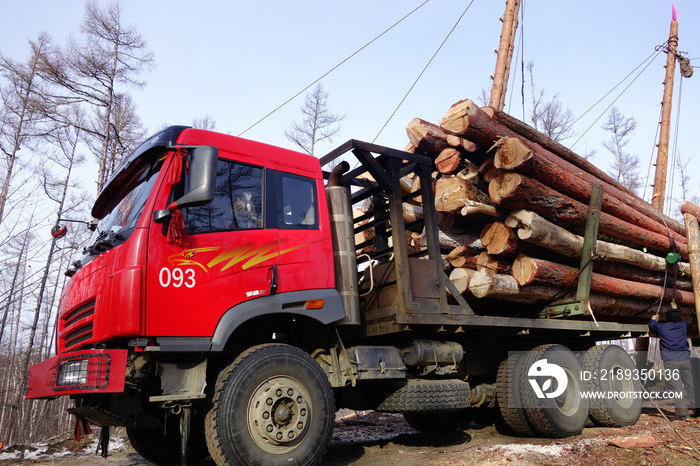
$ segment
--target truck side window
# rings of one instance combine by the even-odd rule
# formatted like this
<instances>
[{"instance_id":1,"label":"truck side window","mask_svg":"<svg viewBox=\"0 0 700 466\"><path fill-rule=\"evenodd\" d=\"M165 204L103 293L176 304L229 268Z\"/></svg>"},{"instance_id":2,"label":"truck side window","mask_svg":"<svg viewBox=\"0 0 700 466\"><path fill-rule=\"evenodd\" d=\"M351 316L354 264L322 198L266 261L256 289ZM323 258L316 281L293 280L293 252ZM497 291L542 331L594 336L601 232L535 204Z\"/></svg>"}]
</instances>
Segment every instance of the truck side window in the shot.
<instances>
[{"instance_id":1,"label":"truck side window","mask_svg":"<svg viewBox=\"0 0 700 466\"><path fill-rule=\"evenodd\" d=\"M185 223L188 234L194 234L212 232L263 228L263 172L262 168L219 159L218 163L216 188L214 200L207 205L185 209Z\"/></svg>"},{"instance_id":2,"label":"truck side window","mask_svg":"<svg viewBox=\"0 0 700 466\"><path fill-rule=\"evenodd\" d=\"M281 229L318 229L318 206L316 192L316 185L315 180L296 175L281 172L277 172L275 178L277 205L277 226Z\"/></svg>"}]
</instances>

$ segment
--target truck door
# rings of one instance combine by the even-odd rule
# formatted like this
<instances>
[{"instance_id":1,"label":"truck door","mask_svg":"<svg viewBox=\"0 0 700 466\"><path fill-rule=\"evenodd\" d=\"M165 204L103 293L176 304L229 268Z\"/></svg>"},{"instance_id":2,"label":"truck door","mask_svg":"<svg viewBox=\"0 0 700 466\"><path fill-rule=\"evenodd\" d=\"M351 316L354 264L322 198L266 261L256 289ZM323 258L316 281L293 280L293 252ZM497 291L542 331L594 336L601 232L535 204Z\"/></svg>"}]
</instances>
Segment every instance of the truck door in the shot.
<instances>
[{"instance_id":1,"label":"truck door","mask_svg":"<svg viewBox=\"0 0 700 466\"><path fill-rule=\"evenodd\" d=\"M266 203L265 188L268 183L264 183L266 168L220 158L218 162L215 199L205 206L185 208L183 212L187 233L187 243L184 248L166 241L167 225L153 224L150 232L146 300L146 330L148 335L171 336L211 336L221 315L238 303L274 292L279 255L278 248L279 244L277 228L266 219L269 209ZM178 195L174 193L162 193L156 205L156 209L163 208Z\"/></svg>"},{"instance_id":2,"label":"truck door","mask_svg":"<svg viewBox=\"0 0 700 466\"><path fill-rule=\"evenodd\" d=\"M333 253L330 241L330 233L326 224L327 211L322 210L326 202L323 184L312 177L276 170L274 176L276 204L276 222L279 229L280 255L279 292L334 288Z\"/></svg>"}]
</instances>

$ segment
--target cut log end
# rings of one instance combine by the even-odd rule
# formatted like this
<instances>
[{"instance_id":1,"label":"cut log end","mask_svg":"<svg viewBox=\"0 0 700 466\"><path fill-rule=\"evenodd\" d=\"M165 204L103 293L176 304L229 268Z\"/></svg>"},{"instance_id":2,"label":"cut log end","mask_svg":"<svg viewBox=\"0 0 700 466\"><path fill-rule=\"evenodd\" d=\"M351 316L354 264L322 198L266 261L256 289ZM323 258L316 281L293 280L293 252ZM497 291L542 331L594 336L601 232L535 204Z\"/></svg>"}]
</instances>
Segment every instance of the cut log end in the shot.
<instances>
[{"instance_id":1,"label":"cut log end","mask_svg":"<svg viewBox=\"0 0 700 466\"><path fill-rule=\"evenodd\" d=\"M502 140L496 152L494 163L495 167L500 169L513 170L522 165L527 161L534 157L533 151L517 138L511 138L513 137Z\"/></svg>"}]
</instances>

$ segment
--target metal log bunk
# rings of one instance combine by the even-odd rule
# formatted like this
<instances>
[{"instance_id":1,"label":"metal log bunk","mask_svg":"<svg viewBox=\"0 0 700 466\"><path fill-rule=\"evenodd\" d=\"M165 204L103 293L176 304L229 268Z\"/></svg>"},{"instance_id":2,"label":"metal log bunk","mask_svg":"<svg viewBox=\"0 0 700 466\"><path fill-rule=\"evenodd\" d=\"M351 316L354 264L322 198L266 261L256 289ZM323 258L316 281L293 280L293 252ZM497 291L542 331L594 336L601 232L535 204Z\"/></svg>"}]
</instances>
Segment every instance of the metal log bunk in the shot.
<instances>
[{"instance_id":1,"label":"metal log bunk","mask_svg":"<svg viewBox=\"0 0 700 466\"><path fill-rule=\"evenodd\" d=\"M357 160L356 167L341 175L339 184L352 187L352 205L371 199L373 206L371 211L354 219L355 234L374 228L373 240L357 244L358 264L368 265L368 260L372 262L374 286L362 300L362 318L366 337L427 328L441 327L446 331L461 331L470 328L497 327L503 335L543 331L568 331L576 334L605 335L611 338L640 335L646 332L646 326L584 320L563 320L477 315L445 274L439 246L437 218L434 207L431 174L434 168L433 160L429 157L356 140L351 140L321 158L321 166L326 167L338 162L349 153ZM423 218L407 225L403 216L403 206L418 195L422 198ZM418 252L410 252L406 240L406 230L420 231L423 227L426 247ZM410 173L420 178L420 191L403 195L399 180ZM588 291L584 286L577 294L577 299L584 310ZM556 308L551 307L548 312L567 312ZM586 275L591 267L583 267L582 272ZM369 288L368 273L363 280ZM594 214L595 224L596 228L598 216ZM324 171L324 177L328 177L330 172Z\"/></svg>"}]
</instances>

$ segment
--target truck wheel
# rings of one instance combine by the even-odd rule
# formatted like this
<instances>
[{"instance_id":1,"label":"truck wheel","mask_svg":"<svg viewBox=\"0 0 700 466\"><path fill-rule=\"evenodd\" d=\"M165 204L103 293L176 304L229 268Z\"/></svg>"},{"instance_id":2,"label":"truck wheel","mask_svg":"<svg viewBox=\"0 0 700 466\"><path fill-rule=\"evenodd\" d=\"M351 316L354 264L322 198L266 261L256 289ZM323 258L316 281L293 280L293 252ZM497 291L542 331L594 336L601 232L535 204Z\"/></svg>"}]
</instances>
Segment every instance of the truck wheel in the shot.
<instances>
[{"instance_id":1,"label":"truck wheel","mask_svg":"<svg viewBox=\"0 0 700 466\"><path fill-rule=\"evenodd\" d=\"M588 389L592 392L605 392L623 393L641 392L640 382L630 377L615 377L619 372L627 370L629 375L635 373L636 365L627 352L617 345L602 345L590 348L584 355L582 362L583 370L591 375ZM613 427L633 425L637 422L641 414L642 400L630 397L610 397L603 399L591 398L589 412L592 420L597 426Z\"/></svg>"},{"instance_id":2,"label":"truck wheel","mask_svg":"<svg viewBox=\"0 0 700 466\"><path fill-rule=\"evenodd\" d=\"M457 379L447 380L408 380L387 385L390 391L377 406L376 411L398 413L433 413L443 411L458 411L470 406L470 388L468 383Z\"/></svg>"},{"instance_id":3,"label":"truck wheel","mask_svg":"<svg viewBox=\"0 0 700 466\"><path fill-rule=\"evenodd\" d=\"M180 437L179 425L177 416L168 416L168 420L173 420L173 425L168 424L165 429L161 427L127 427L126 431L128 439L138 454L148 461L163 466L180 464ZM203 460L209 455L203 429L203 419L192 419L187 458L189 463Z\"/></svg>"},{"instance_id":4,"label":"truck wheel","mask_svg":"<svg viewBox=\"0 0 700 466\"><path fill-rule=\"evenodd\" d=\"M582 397L582 392L588 388L586 383L580 380L582 367L575 355L567 347L552 344L540 346L530 351L524 358L523 374L527 377L530 387L525 388L523 398L527 419L538 435L560 438L577 435L581 433L588 419L589 399ZM539 394L535 390L535 385L539 386Z\"/></svg>"},{"instance_id":5,"label":"truck wheel","mask_svg":"<svg viewBox=\"0 0 700 466\"><path fill-rule=\"evenodd\" d=\"M327 377L319 365L307 354L299 348L282 344L265 344L248 349L218 375L212 407L207 415L205 425L207 443L212 457L218 465L241 464L279 465L284 464L309 465L318 463L329 445L334 425L335 404L333 393Z\"/></svg>"},{"instance_id":6,"label":"truck wheel","mask_svg":"<svg viewBox=\"0 0 700 466\"><path fill-rule=\"evenodd\" d=\"M509 429L515 434L520 436L533 437L535 433L529 422L525 411L523 399L524 388L526 389L523 384L527 384L523 368L524 354L517 353L510 356L499 365L497 376L497 403L500 412Z\"/></svg>"}]
</instances>

